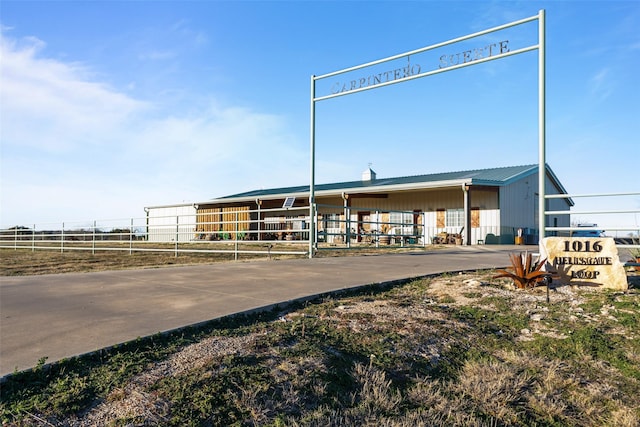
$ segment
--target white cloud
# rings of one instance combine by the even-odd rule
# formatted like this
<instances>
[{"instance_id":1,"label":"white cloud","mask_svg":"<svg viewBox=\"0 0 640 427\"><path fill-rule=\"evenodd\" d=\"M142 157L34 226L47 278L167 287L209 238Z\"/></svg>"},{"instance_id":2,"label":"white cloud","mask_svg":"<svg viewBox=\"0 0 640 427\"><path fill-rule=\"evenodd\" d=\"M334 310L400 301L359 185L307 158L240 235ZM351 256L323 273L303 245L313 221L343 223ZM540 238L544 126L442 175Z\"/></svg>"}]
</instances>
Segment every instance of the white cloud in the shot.
<instances>
[{"instance_id":1,"label":"white cloud","mask_svg":"<svg viewBox=\"0 0 640 427\"><path fill-rule=\"evenodd\" d=\"M132 115L146 109L145 103L130 98L112 90L102 83L91 81L89 70L80 64L74 63L70 64L39 57L45 43L35 38L25 39L21 45L3 36L0 39L0 52L2 59L2 84L0 90L1 106L2 144L6 146L53 151L74 149L89 142L94 143L102 140L101 136L129 121Z\"/></svg>"},{"instance_id":2,"label":"white cloud","mask_svg":"<svg viewBox=\"0 0 640 427\"><path fill-rule=\"evenodd\" d=\"M214 101L196 113L185 114L178 111L163 114L152 100L139 100L117 91L98 80L89 66L49 59L44 56L45 43L35 39L16 41L3 37L1 41L2 65L1 103L2 185L0 226L81 219L88 220L145 215L142 208L149 205L178 203L187 200L196 201L262 187L296 184L306 181L308 170L306 140L297 146L284 118L239 107L220 105Z\"/></svg>"},{"instance_id":3,"label":"white cloud","mask_svg":"<svg viewBox=\"0 0 640 427\"><path fill-rule=\"evenodd\" d=\"M604 100L610 96L613 91L611 80L610 75L609 77L610 71L607 67L603 69L599 70L596 74L592 76L589 82L590 88L590 93L595 96L599 100Z\"/></svg>"}]
</instances>

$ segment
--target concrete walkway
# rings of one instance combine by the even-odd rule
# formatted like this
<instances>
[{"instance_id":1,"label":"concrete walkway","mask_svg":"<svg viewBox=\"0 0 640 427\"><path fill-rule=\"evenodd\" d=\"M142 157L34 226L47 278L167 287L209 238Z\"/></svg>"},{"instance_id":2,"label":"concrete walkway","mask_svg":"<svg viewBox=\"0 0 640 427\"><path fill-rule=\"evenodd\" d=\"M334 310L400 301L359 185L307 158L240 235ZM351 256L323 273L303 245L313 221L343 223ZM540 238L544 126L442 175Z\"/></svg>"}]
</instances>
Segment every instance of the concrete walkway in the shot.
<instances>
[{"instance_id":1,"label":"concrete walkway","mask_svg":"<svg viewBox=\"0 0 640 427\"><path fill-rule=\"evenodd\" d=\"M134 339L229 315L328 292L366 285L453 271L502 267L509 265L508 253L527 249L521 246L458 246L454 248L432 252L346 257L242 262L150 269L0 278L0 376L35 366L40 358L45 357L50 362L90 352ZM537 252L537 246L528 249Z\"/></svg>"}]
</instances>

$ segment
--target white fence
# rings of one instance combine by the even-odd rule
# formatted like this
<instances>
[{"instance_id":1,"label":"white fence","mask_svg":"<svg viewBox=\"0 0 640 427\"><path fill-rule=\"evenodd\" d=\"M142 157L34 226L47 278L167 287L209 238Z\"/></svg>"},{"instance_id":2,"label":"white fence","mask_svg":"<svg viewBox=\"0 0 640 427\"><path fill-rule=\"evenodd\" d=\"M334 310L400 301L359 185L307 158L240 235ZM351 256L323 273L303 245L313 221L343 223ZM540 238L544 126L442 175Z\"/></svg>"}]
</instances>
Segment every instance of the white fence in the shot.
<instances>
[{"instance_id":1,"label":"white fence","mask_svg":"<svg viewBox=\"0 0 640 427\"><path fill-rule=\"evenodd\" d=\"M176 256L180 253L193 252L234 254L237 260L239 253L274 255L307 255L306 247L298 243L308 241L308 234L299 225L302 219L290 220L291 209L277 217L283 219L277 221L278 230L274 230L273 218L251 220L249 211L225 212L224 218L214 221L204 219L205 215L182 211L180 215L149 215L145 217L117 220L36 224L29 226L19 226L0 230L0 248L11 249L56 250L63 252L75 250L96 252L101 251L156 252L174 252ZM282 240L275 245L277 239Z\"/></svg>"},{"instance_id":2,"label":"white fence","mask_svg":"<svg viewBox=\"0 0 640 427\"><path fill-rule=\"evenodd\" d=\"M583 235L588 231L595 235L602 233L615 239L617 248L627 251L640 250L640 192L625 193L576 194L560 194L546 195L544 199L572 198L583 198L596 199L603 206L607 206L607 201L615 199L618 206L625 206L626 208L599 210L571 211L555 211L545 210L545 216L571 215L575 218L585 217L589 219L590 224L575 224L568 227L545 226L545 236L570 236L578 234Z\"/></svg>"},{"instance_id":3,"label":"white fence","mask_svg":"<svg viewBox=\"0 0 640 427\"><path fill-rule=\"evenodd\" d=\"M205 213L180 206L180 210L150 210L145 217L118 220L82 221L21 226L0 230L0 248L42 250L58 250L62 252L75 250L90 251L126 251L130 253L144 251L173 252L177 255L184 252L234 253L236 258L239 253L262 254L284 254L299 255L308 254L310 225L309 210L305 207L250 210L238 208ZM389 248L433 244L460 244L460 230L425 227L425 214L405 211L378 211L371 209L321 205L316 208L315 250L369 247ZM438 240L438 236L448 237Z\"/></svg>"},{"instance_id":4,"label":"white fence","mask_svg":"<svg viewBox=\"0 0 640 427\"><path fill-rule=\"evenodd\" d=\"M20 226L0 230L0 248L43 250L125 251L131 253L139 251L173 252L177 255L182 252L233 253L237 259L239 253L308 255L310 226L309 209L305 207L251 210L238 208L204 212L193 207L182 207L178 209L149 211L146 217L121 220L111 220ZM420 246L435 244L474 244L511 243L518 230L512 227L488 226L472 228L472 242L465 242L463 228L436 227L432 212L396 211L382 211L374 208L316 205L314 250L345 249L364 247L386 248ZM608 235L613 231L626 233L615 241L624 249L640 248L640 229L639 225L612 226L600 222L592 227L545 227L545 235L570 235L577 230L606 230ZM624 214L640 218L640 210L636 209L587 212L545 211L545 215L597 215ZM524 244L538 244L538 231L524 229ZM549 195L545 198L572 197L605 197L601 195L578 196L571 195ZM640 193L607 195L637 197Z\"/></svg>"}]
</instances>

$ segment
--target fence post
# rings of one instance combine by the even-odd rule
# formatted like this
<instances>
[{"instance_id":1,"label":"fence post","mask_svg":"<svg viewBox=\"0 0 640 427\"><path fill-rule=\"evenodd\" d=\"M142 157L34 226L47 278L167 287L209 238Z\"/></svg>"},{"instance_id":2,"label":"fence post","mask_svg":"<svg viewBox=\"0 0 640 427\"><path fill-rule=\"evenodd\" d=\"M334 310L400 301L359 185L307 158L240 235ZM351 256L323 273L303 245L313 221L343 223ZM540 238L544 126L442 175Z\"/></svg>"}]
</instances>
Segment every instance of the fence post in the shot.
<instances>
[{"instance_id":1,"label":"fence post","mask_svg":"<svg viewBox=\"0 0 640 427\"><path fill-rule=\"evenodd\" d=\"M351 249L351 209L348 207L346 207L345 212L346 216L345 220L345 232L347 248Z\"/></svg>"},{"instance_id":2,"label":"fence post","mask_svg":"<svg viewBox=\"0 0 640 427\"><path fill-rule=\"evenodd\" d=\"M64 251L64 221L62 224L61 235L60 233L61 241L61 253L65 252Z\"/></svg>"},{"instance_id":3,"label":"fence post","mask_svg":"<svg viewBox=\"0 0 640 427\"><path fill-rule=\"evenodd\" d=\"M36 251L35 250L35 230L36 224L33 224L32 233L32 252Z\"/></svg>"},{"instance_id":4,"label":"fence post","mask_svg":"<svg viewBox=\"0 0 640 427\"><path fill-rule=\"evenodd\" d=\"M179 231L179 216L176 216L176 228L175 247L175 256L177 259L178 255L178 249Z\"/></svg>"},{"instance_id":5,"label":"fence post","mask_svg":"<svg viewBox=\"0 0 640 427\"><path fill-rule=\"evenodd\" d=\"M256 240L260 242L262 237L261 234L261 202L259 199L257 202L257 236Z\"/></svg>"},{"instance_id":6,"label":"fence post","mask_svg":"<svg viewBox=\"0 0 640 427\"><path fill-rule=\"evenodd\" d=\"M405 246L405 227L406 221L404 212L403 211L400 215L400 219L401 223L399 227L401 231L400 244L401 248Z\"/></svg>"},{"instance_id":7,"label":"fence post","mask_svg":"<svg viewBox=\"0 0 640 427\"><path fill-rule=\"evenodd\" d=\"M133 218L131 218L130 221L129 244L129 255L132 255L133 234Z\"/></svg>"},{"instance_id":8,"label":"fence post","mask_svg":"<svg viewBox=\"0 0 640 427\"><path fill-rule=\"evenodd\" d=\"M238 211L236 211L235 214L235 233L234 242L235 240L234 247L234 258L237 262L238 258Z\"/></svg>"},{"instance_id":9,"label":"fence post","mask_svg":"<svg viewBox=\"0 0 640 427\"><path fill-rule=\"evenodd\" d=\"M319 247L318 239L319 235L319 218L320 214L318 210L318 206L315 202L313 212L313 218L310 219L313 221L313 234L314 234L313 238L312 249L317 252ZM310 232L309 234L310 238L312 238ZM326 235L326 228L324 231ZM326 236L325 238L326 241Z\"/></svg>"},{"instance_id":10,"label":"fence post","mask_svg":"<svg viewBox=\"0 0 640 427\"><path fill-rule=\"evenodd\" d=\"M423 246L426 247L427 245L427 240L426 221L426 212L422 212L421 214L422 218L422 232Z\"/></svg>"},{"instance_id":11,"label":"fence post","mask_svg":"<svg viewBox=\"0 0 640 427\"><path fill-rule=\"evenodd\" d=\"M96 228L97 224L96 220L93 221L92 234L92 254L95 255L96 243Z\"/></svg>"},{"instance_id":12,"label":"fence post","mask_svg":"<svg viewBox=\"0 0 640 427\"><path fill-rule=\"evenodd\" d=\"M375 244L376 248L379 248L379 243L382 232L380 228L380 215L378 210L375 211L376 219L376 227Z\"/></svg>"}]
</instances>

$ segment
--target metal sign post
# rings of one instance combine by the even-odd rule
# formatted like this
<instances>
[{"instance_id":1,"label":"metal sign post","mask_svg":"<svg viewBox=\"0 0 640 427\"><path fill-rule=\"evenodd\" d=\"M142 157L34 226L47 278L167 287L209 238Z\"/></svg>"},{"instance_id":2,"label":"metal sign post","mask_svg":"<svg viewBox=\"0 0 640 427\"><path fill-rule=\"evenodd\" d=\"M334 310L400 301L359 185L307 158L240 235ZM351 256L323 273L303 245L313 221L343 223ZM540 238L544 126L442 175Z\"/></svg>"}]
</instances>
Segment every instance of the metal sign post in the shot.
<instances>
[{"instance_id":1,"label":"metal sign post","mask_svg":"<svg viewBox=\"0 0 640 427\"><path fill-rule=\"evenodd\" d=\"M312 258L316 246L315 237L315 154L315 103L320 101L416 79L458 69L535 50L539 53L538 67L539 79L539 115L538 119L539 129L539 231L540 243L545 234L545 180L546 176L545 153L545 11L541 9L537 15L450 40L367 63L318 76L311 75L311 90L310 153L310 183L309 204L310 224L309 257ZM333 93L321 96L316 96L316 82L328 78L403 58L418 54L530 22L538 20L538 44L511 51L504 43L490 45L496 47L494 52L488 45L488 56L485 51L472 57L470 53L463 52L462 61L458 60L454 63L445 59L438 69L422 72L419 66L415 68L409 66L388 72L352 81L350 85L339 85Z\"/></svg>"}]
</instances>

